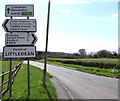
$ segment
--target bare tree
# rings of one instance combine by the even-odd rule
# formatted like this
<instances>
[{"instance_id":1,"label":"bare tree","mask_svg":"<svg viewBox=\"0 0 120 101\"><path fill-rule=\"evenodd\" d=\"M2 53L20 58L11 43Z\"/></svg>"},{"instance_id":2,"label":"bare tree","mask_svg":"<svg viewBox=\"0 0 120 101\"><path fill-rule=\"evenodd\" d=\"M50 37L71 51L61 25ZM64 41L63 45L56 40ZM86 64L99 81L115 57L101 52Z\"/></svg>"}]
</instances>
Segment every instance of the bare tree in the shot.
<instances>
[{"instance_id":1,"label":"bare tree","mask_svg":"<svg viewBox=\"0 0 120 101\"><path fill-rule=\"evenodd\" d=\"M86 56L86 50L84 49L79 49L78 54L79 54L81 58L85 58Z\"/></svg>"}]
</instances>

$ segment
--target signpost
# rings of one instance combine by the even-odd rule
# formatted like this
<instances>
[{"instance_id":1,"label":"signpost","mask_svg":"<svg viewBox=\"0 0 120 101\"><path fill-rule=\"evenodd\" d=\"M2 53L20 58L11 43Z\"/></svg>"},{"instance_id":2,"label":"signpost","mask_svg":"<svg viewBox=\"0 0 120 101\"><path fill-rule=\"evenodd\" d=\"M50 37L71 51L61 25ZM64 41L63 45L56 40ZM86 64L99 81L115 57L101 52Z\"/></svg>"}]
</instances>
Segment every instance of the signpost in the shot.
<instances>
[{"instance_id":1,"label":"signpost","mask_svg":"<svg viewBox=\"0 0 120 101\"><path fill-rule=\"evenodd\" d=\"M36 47L34 46L37 40L37 38L35 34L32 32L36 32L37 28L36 27L36 19L29 19L29 17L33 17L34 15L34 5L6 5L5 8L5 16L7 17L11 17L11 19L6 19L2 25L5 31L9 33L6 33L5 36L5 45L7 45L3 47L3 57L9 59L10 61L10 74L9 79L10 77L9 85L10 87L9 92L10 90L9 96L12 97L12 87L11 83L12 73L12 59L15 58L19 58L21 59L28 58L28 96L30 96L30 68L29 59L32 58L36 57ZM12 17L27 17L27 19L12 19Z\"/></svg>"},{"instance_id":2,"label":"signpost","mask_svg":"<svg viewBox=\"0 0 120 101\"><path fill-rule=\"evenodd\" d=\"M30 32L31 33L23 32L15 32L11 33L9 32L5 34L5 43L7 46L10 45L24 45L22 46L29 45L34 45L36 43L37 39L36 35L34 33Z\"/></svg>"},{"instance_id":3,"label":"signpost","mask_svg":"<svg viewBox=\"0 0 120 101\"><path fill-rule=\"evenodd\" d=\"M26 16L33 17L34 15L34 5L6 5L5 8L5 16L8 17L12 17L10 16L15 17L28 17Z\"/></svg>"},{"instance_id":4,"label":"signpost","mask_svg":"<svg viewBox=\"0 0 120 101\"><path fill-rule=\"evenodd\" d=\"M2 25L5 31L8 32L36 32L36 20L34 19L6 19L3 24L4 25Z\"/></svg>"}]
</instances>

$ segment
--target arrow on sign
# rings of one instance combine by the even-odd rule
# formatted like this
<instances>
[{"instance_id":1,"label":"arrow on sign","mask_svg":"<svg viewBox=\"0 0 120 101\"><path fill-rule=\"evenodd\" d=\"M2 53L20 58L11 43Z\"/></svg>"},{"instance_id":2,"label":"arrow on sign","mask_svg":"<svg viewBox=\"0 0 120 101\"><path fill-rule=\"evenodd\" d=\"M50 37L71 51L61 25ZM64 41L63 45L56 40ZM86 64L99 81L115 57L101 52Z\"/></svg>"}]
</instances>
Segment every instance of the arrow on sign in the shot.
<instances>
[{"instance_id":1,"label":"arrow on sign","mask_svg":"<svg viewBox=\"0 0 120 101\"><path fill-rule=\"evenodd\" d=\"M10 8L7 8L8 13L9 15Z\"/></svg>"},{"instance_id":2,"label":"arrow on sign","mask_svg":"<svg viewBox=\"0 0 120 101\"><path fill-rule=\"evenodd\" d=\"M7 34L6 32L5 38L5 42L7 46L14 45L33 45L37 42L37 38L35 34L31 32L30 33L24 32L25 33L21 32L14 32L12 33L8 32Z\"/></svg>"},{"instance_id":3,"label":"arrow on sign","mask_svg":"<svg viewBox=\"0 0 120 101\"><path fill-rule=\"evenodd\" d=\"M7 22L8 24L9 19L6 19L2 25L5 31L8 32L9 31L7 27L6 26Z\"/></svg>"},{"instance_id":4,"label":"arrow on sign","mask_svg":"<svg viewBox=\"0 0 120 101\"><path fill-rule=\"evenodd\" d=\"M2 25L3 27L6 32L36 32L36 20L34 19L6 19Z\"/></svg>"},{"instance_id":5,"label":"arrow on sign","mask_svg":"<svg viewBox=\"0 0 120 101\"><path fill-rule=\"evenodd\" d=\"M36 43L37 39L36 35L35 34L31 34L34 40L33 40L31 44L35 45L34 44Z\"/></svg>"}]
</instances>

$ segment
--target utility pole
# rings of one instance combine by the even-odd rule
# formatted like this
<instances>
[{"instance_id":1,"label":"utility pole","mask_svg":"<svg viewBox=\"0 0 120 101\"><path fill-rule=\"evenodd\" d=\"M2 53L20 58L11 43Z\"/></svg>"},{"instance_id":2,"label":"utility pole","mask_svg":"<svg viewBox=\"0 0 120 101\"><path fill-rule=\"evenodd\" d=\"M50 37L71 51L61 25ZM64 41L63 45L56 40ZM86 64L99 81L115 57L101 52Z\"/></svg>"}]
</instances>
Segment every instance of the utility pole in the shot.
<instances>
[{"instance_id":1,"label":"utility pole","mask_svg":"<svg viewBox=\"0 0 120 101\"><path fill-rule=\"evenodd\" d=\"M47 64L47 53L48 43L48 39L49 29L49 25L50 11L50 2L51 4L50 0L49 0L48 5L48 9L47 22L46 35L46 41L45 52L44 65L43 78L43 86L46 87L46 78Z\"/></svg>"}]
</instances>

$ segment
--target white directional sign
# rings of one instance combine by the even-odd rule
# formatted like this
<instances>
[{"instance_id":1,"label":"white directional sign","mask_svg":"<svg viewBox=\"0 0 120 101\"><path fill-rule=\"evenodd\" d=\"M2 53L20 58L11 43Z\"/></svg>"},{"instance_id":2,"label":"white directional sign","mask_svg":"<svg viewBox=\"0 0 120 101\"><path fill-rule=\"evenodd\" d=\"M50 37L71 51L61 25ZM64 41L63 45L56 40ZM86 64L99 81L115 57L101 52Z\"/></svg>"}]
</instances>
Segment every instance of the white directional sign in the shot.
<instances>
[{"instance_id":1,"label":"white directional sign","mask_svg":"<svg viewBox=\"0 0 120 101\"><path fill-rule=\"evenodd\" d=\"M3 49L4 58L31 58L36 56L36 47L34 46L30 46L22 47L24 46L20 47L9 47L5 46Z\"/></svg>"},{"instance_id":2,"label":"white directional sign","mask_svg":"<svg viewBox=\"0 0 120 101\"><path fill-rule=\"evenodd\" d=\"M6 5L5 8L5 16L8 17L27 17L28 16L33 17L34 15L34 5Z\"/></svg>"},{"instance_id":3,"label":"white directional sign","mask_svg":"<svg viewBox=\"0 0 120 101\"><path fill-rule=\"evenodd\" d=\"M34 45L36 43L37 39L36 35L34 33L30 32L31 33L23 32L15 32L11 33L9 32L5 34L5 44L8 45Z\"/></svg>"},{"instance_id":4,"label":"white directional sign","mask_svg":"<svg viewBox=\"0 0 120 101\"><path fill-rule=\"evenodd\" d=\"M36 20L34 19L6 19L3 24L4 25L2 25L6 32L36 32Z\"/></svg>"}]
</instances>

